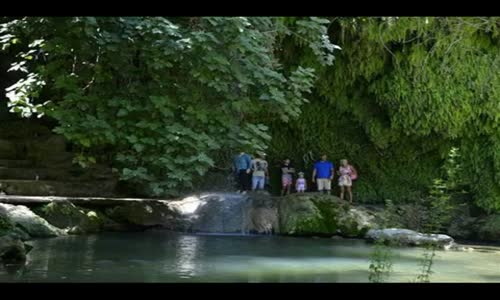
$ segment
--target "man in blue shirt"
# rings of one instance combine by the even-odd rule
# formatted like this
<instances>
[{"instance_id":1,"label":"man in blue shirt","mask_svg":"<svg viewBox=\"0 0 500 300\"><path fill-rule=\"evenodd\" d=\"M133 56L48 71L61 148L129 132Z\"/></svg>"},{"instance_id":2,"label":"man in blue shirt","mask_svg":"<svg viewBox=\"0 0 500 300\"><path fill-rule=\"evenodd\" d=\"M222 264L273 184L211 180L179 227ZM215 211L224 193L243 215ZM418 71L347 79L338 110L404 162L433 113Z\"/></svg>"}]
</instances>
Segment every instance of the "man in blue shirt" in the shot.
<instances>
[{"instance_id":1,"label":"man in blue shirt","mask_svg":"<svg viewBox=\"0 0 500 300\"><path fill-rule=\"evenodd\" d=\"M250 175L252 164L251 166L252 158L243 151L241 151L240 154L235 157L233 162L235 171L237 178L238 184L240 191L244 193L251 189L251 175Z\"/></svg>"},{"instance_id":2,"label":"man in blue shirt","mask_svg":"<svg viewBox=\"0 0 500 300\"><path fill-rule=\"evenodd\" d=\"M334 176L334 164L327 160L327 155L323 154L320 161L315 162L312 177L312 181L314 182L317 180L318 191L322 191L325 190L329 195L331 188L331 182Z\"/></svg>"}]
</instances>

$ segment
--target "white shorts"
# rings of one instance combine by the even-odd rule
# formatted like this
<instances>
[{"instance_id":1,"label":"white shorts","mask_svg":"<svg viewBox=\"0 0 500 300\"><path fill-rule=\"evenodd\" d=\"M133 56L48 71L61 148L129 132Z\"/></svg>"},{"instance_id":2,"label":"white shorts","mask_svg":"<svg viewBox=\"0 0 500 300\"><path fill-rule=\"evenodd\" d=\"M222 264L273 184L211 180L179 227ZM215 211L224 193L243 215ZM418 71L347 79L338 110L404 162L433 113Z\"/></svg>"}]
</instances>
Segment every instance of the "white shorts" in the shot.
<instances>
[{"instance_id":1,"label":"white shorts","mask_svg":"<svg viewBox=\"0 0 500 300\"><path fill-rule=\"evenodd\" d=\"M321 179L317 179L317 181L318 191L327 190L331 190L331 180L326 178L319 178Z\"/></svg>"}]
</instances>

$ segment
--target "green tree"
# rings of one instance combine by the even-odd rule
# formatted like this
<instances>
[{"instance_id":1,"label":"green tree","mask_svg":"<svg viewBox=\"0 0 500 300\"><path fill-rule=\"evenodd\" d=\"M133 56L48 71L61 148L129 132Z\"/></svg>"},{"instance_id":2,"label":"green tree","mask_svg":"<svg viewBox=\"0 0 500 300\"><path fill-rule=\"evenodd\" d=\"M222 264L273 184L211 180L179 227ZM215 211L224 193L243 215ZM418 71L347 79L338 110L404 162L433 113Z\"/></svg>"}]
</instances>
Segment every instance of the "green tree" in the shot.
<instances>
[{"instance_id":1,"label":"green tree","mask_svg":"<svg viewBox=\"0 0 500 300\"><path fill-rule=\"evenodd\" d=\"M314 69L300 64L285 72L275 52L279 52L279 40L288 35L300 36L314 52L319 65L332 65L335 46L329 42L326 33L327 20L312 17L289 20L285 18L205 17L26 17L5 22L0 28L0 44L17 54L18 61L12 65L11 71L23 72L27 75L7 90L10 109L25 117L46 115L57 120L59 124L55 131L81 147L80 162L87 163L101 159L96 154L105 152L110 154L120 170L122 179L143 186L149 195L173 194L191 186L195 177L204 175L208 169L227 159L230 153L243 146L249 151L264 150L271 138L265 123L258 120L262 117L273 118L286 122L299 116L303 105L314 83Z\"/></svg>"}]
</instances>

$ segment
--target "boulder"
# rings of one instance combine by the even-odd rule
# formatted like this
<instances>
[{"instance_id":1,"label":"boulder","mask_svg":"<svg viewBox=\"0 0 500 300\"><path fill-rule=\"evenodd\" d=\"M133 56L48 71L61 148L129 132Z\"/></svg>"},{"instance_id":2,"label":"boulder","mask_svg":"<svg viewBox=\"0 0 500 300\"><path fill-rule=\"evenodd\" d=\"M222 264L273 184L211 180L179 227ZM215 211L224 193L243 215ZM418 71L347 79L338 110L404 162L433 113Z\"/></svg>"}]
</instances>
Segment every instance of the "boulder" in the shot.
<instances>
[{"instance_id":1,"label":"boulder","mask_svg":"<svg viewBox=\"0 0 500 300\"><path fill-rule=\"evenodd\" d=\"M338 230L342 236L347 237L362 237L369 229L378 227L376 220L376 216L372 213L366 209L362 207L350 207L347 212L340 214L337 218L337 222Z\"/></svg>"},{"instance_id":2,"label":"boulder","mask_svg":"<svg viewBox=\"0 0 500 300\"><path fill-rule=\"evenodd\" d=\"M284 234L295 235L314 235L329 236L337 234L348 237L363 237L366 232L371 228L378 228L373 212L361 207L353 207L348 205L338 197L313 193L307 194L296 194L285 197L279 198L278 210L279 212L279 222L280 232Z\"/></svg>"},{"instance_id":3,"label":"boulder","mask_svg":"<svg viewBox=\"0 0 500 300\"><path fill-rule=\"evenodd\" d=\"M83 210L77 207L69 201L59 201L57 202L51 202L41 207L42 208L33 209L33 211L46 220L51 224L59 228L70 228L86 221L87 217Z\"/></svg>"},{"instance_id":4,"label":"boulder","mask_svg":"<svg viewBox=\"0 0 500 300\"><path fill-rule=\"evenodd\" d=\"M14 236L8 234L6 235L0 236L0 260L4 263L18 263L26 261L26 254L33 248L29 245L25 244L18 238Z\"/></svg>"},{"instance_id":5,"label":"boulder","mask_svg":"<svg viewBox=\"0 0 500 300\"><path fill-rule=\"evenodd\" d=\"M85 220L80 224L72 228L69 233L76 234L80 234L96 232L103 231L128 231L137 229L136 227L125 224L121 224L111 219L101 211L94 209L95 210L87 209L82 209L86 216Z\"/></svg>"},{"instance_id":6,"label":"boulder","mask_svg":"<svg viewBox=\"0 0 500 300\"><path fill-rule=\"evenodd\" d=\"M175 217L173 212L166 203L158 201L154 202L148 201L135 201L133 202L106 209L105 212L106 216L117 222L145 227L159 226L167 228L171 228L173 221Z\"/></svg>"},{"instance_id":7,"label":"boulder","mask_svg":"<svg viewBox=\"0 0 500 300\"><path fill-rule=\"evenodd\" d=\"M100 211L87 209L75 206L74 204L68 201L60 201L56 202L52 202L36 210L36 212L51 224L59 228L63 228L67 230L69 234L78 234L95 233L103 231L119 231L123 226L113 221Z\"/></svg>"},{"instance_id":8,"label":"boulder","mask_svg":"<svg viewBox=\"0 0 500 300\"><path fill-rule=\"evenodd\" d=\"M13 205L0 203L0 209L4 209L6 213L6 217L17 227L20 227L21 229L32 237L53 237L62 235L66 235L64 231L50 224L45 220L36 214L31 211L28 207L21 205Z\"/></svg>"},{"instance_id":9,"label":"boulder","mask_svg":"<svg viewBox=\"0 0 500 300\"><path fill-rule=\"evenodd\" d=\"M409 246L419 246L432 245L436 246L440 248L450 248L454 243L453 238L447 235L441 234L425 234L417 232L412 230L405 229L391 228L386 229L372 229L367 232L365 237L370 241L377 241L382 240L386 242L394 245Z\"/></svg>"}]
</instances>

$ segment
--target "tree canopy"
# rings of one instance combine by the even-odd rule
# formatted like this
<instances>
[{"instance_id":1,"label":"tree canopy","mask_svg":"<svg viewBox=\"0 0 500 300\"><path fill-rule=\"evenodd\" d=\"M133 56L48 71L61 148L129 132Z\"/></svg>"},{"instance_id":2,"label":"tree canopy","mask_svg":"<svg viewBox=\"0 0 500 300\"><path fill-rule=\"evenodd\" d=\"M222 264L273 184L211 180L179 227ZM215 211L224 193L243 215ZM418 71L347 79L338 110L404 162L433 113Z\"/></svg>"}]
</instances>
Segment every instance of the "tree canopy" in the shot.
<instances>
[{"instance_id":1,"label":"tree canopy","mask_svg":"<svg viewBox=\"0 0 500 300\"><path fill-rule=\"evenodd\" d=\"M250 151L265 150L270 139L267 126L256 119L262 115L286 121L297 117L313 85L314 70L300 65L285 73L275 54L280 37L292 34L305 40L314 52L319 64L332 64L335 45L331 44L326 35L327 20L313 17L297 20L289 24L282 18L209 17L175 18L153 17L103 17L43 18L28 17L3 23L1 30L3 48L12 47L18 59L10 70L23 72L27 75L6 91L12 111L26 117L45 114L57 120L60 125L54 130L81 147L80 162L96 162L95 153L110 152L121 171L121 179L146 185L148 194L159 195L190 187L194 176L200 176L220 161L228 159L228 154L242 147Z\"/></svg>"},{"instance_id":2,"label":"tree canopy","mask_svg":"<svg viewBox=\"0 0 500 300\"><path fill-rule=\"evenodd\" d=\"M468 190L478 206L491 211L500 210L500 105L499 17L352 17L308 18L282 17L120 17L40 18L28 17L7 20L0 26L0 45L17 60L10 68L26 75L8 90L7 96L12 110L24 116L45 114L59 122L56 131L81 147L80 162L86 163L101 159L97 153L108 153L121 172L122 179L144 185L148 193L156 195L169 194L191 187L194 179L229 160L231 153L243 147L252 152L267 150L270 157L275 160L290 156L304 170L310 167L310 159L324 151L333 159L348 158L358 167L360 178L354 190L360 201L409 200L425 196L436 177L453 181L452 188Z\"/></svg>"}]
</instances>

